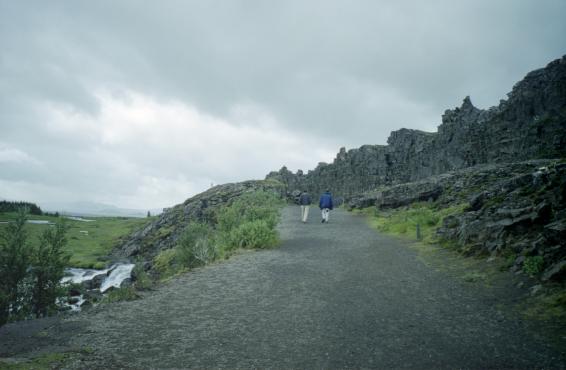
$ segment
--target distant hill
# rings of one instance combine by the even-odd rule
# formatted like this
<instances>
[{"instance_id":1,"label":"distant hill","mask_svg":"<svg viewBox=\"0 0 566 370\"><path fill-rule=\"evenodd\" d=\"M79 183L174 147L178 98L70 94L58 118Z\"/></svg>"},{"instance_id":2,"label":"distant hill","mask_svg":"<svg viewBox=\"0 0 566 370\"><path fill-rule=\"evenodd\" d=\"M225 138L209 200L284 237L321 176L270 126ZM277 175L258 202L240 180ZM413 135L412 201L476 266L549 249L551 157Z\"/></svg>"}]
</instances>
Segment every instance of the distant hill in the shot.
<instances>
[{"instance_id":1,"label":"distant hill","mask_svg":"<svg viewBox=\"0 0 566 370\"><path fill-rule=\"evenodd\" d=\"M113 205L93 202L81 202L41 202L41 208L48 212L58 212L65 215L86 216L98 216L121 217L146 217L148 210L153 215L161 214L162 210L158 209L151 209L147 210L139 209L132 209L120 208Z\"/></svg>"}]
</instances>

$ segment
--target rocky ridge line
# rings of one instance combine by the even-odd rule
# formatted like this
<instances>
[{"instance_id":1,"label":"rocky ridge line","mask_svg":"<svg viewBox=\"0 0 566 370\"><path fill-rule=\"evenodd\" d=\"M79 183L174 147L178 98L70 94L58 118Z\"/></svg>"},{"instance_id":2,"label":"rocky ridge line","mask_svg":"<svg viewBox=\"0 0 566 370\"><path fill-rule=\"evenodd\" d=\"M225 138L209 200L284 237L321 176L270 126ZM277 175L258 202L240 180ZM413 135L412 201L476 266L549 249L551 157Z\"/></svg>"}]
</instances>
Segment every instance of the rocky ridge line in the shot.
<instances>
[{"instance_id":1,"label":"rocky ridge line","mask_svg":"<svg viewBox=\"0 0 566 370\"><path fill-rule=\"evenodd\" d=\"M314 194L319 194L327 188L331 189L336 196L348 199L361 193L383 186L410 182L436 175L481 164L514 162L540 158L560 158L566 156L566 55L548 64L545 68L533 71L513 87L506 100L502 100L498 106L485 110L474 107L469 97L465 98L461 107L446 111L436 134L417 130L403 129L392 132L388 140L388 145L366 145L350 150L341 149L332 164L320 163L313 171L293 173L284 167L267 175L267 179L277 179L285 184L289 192L305 189Z\"/></svg>"}]
</instances>

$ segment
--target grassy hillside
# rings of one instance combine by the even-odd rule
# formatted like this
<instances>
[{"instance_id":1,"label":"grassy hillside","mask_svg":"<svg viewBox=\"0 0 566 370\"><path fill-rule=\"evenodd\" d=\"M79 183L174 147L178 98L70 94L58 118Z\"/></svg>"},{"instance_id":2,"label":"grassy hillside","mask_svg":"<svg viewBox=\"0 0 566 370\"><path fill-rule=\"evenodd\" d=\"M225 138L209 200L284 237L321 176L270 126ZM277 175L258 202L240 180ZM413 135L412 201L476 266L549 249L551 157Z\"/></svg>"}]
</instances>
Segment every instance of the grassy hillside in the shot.
<instances>
[{"instance_id":1,"label":"grassy hillside","mask_svg":"<svg viewBox=\"0 0 566 370\"><path fill-rule=\"evenodd\" d=\"M70 265L74 267L91 268L103 268L106 264L106 258L114 246L119 243L121 238L130 234L135 230L141 227L155 218L98 217L87 218L94 221L89 222L73 220L65 218L69 226L69 230L67 234L68 242L67 249L71 256ZM27 230L29 234L29 242L35 245L39 242L39 237L44 230L50 226L46 224L27 224ZM59 218L52 216L44 216L30 215L28 220L41 220L55 223ZM17 213L0 213L0 222L11 221L15 219ZM6 227L6 223L0 223L0 233Z\"/></svg>"}]
</instances>

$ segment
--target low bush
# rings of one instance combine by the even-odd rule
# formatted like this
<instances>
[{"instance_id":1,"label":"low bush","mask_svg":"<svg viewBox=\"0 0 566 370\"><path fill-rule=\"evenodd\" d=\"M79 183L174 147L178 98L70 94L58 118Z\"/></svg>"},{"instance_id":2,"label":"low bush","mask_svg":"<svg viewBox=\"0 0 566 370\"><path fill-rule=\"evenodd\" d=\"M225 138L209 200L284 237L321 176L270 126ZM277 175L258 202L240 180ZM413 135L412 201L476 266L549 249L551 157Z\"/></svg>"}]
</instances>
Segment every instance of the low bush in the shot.
<instances>
[{"instance_id":1,"label":"low bush","mask_svg":"<svg viewBox=\"0 0 566 370\"><path fill-rule=\"evenodd\" d=\"M259 249L272 247L277 244L278 238L276 230L267 222L263 220L255 220L246 222L231 230L229 235L230 245L242 248L255 248Z\"/></svg>"},{"instance_id":2,"label":"low bush","mask_svg":"<svg viewBox=\"0 0 566 370\"><path fill-rule=\"evenodd\" d=\"M278 236L275 229L279 219L279 212L283 202L276 194L259 190L258 192L246 193L236 199L230 205L220 209L216 217L218 223L217 227L219 234L217 238L222 248L229 251L236 248L268 248L274 246L278 240Z\"/></svg>"},{"instance_id":3,"label":"low bush","mask_svg":"<svg viewBox=\"0 0 566 370\"><path fill-rule=\"evenodd\" d=\"M148 290L152 288L154 284L152 279L141 264L136 264L132 272L132 276L135 278L133 285L136 290Z\"/></svg>"},{"instance_id":4,"label":"low bush","mask_svg":"<svg viewBox=\"0 0 566 370\"><path fill-rule=\"evenodd\" d=\"M541 272L542 272L544 264L544 261L542 256L532 256L526 258L523 265L523 271L530 276L533 277L537 275Z\"/></svg>"},{"instance_id":5,"label":"low bush","mask_svg":"<svg viewBox=\"0 0 566 370\"><path fill-rule=\"evenodd\" d=\"M182 271L182 267L178 260L177 255L177 249L175 248L163 250L154 258L153 265L154 269L159 275L160 279L166 279L177 274Z\"/></svg>"},{"instance_id":6,"label":"low bush","mask_svg":"<svg viewBox=\"0 0 566 370\"><path fill-rule=\"evenodd\" d=\"M233 200L228 204L215 210L209 210L205 219L209 222L191 222L183 231L174 248L163 251L154 258L153 268L159 275L160 279L166 279L188 269L206 265L220 258L228 257L235 248L267 248L275 246L279 238L276 229L279 218L279 212L283 202L276 193L262 191L256 191L243 194Z\"/></svg>"},{"instance_id":7,"label":"low bush","mask_svg":"<svg viewBox=\"0 0 566 370\"><path fill-rule=\"evenodd\" d=\"M178 259L183 266L191 268L205 265L216 259L218 255L218 251L212 238L212 229L209 225L202 223L191 223L184 231L179 240L177 247Z\"/></svg>"}]
</instances>

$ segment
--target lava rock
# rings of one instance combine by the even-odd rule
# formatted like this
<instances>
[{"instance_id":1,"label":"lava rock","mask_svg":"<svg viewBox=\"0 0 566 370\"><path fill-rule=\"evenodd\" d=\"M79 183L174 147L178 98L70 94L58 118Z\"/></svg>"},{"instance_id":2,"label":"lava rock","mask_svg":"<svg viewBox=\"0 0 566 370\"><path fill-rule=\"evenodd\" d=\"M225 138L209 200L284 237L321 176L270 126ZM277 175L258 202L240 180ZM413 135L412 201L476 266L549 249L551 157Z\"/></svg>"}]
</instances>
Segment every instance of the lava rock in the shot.
<instances>
[{"instance_id":1,"label":"lava rock","mask_svg":"<svg viewBox=\"0 0 566 370\"><path fill-rule=\"evenodd\" d=\"M547 281L551 280L558 281L563 281L566 276L566 260L563 260L552 265L543 272L541 279L543 281Z\"/></svg>"}]
</instances>

